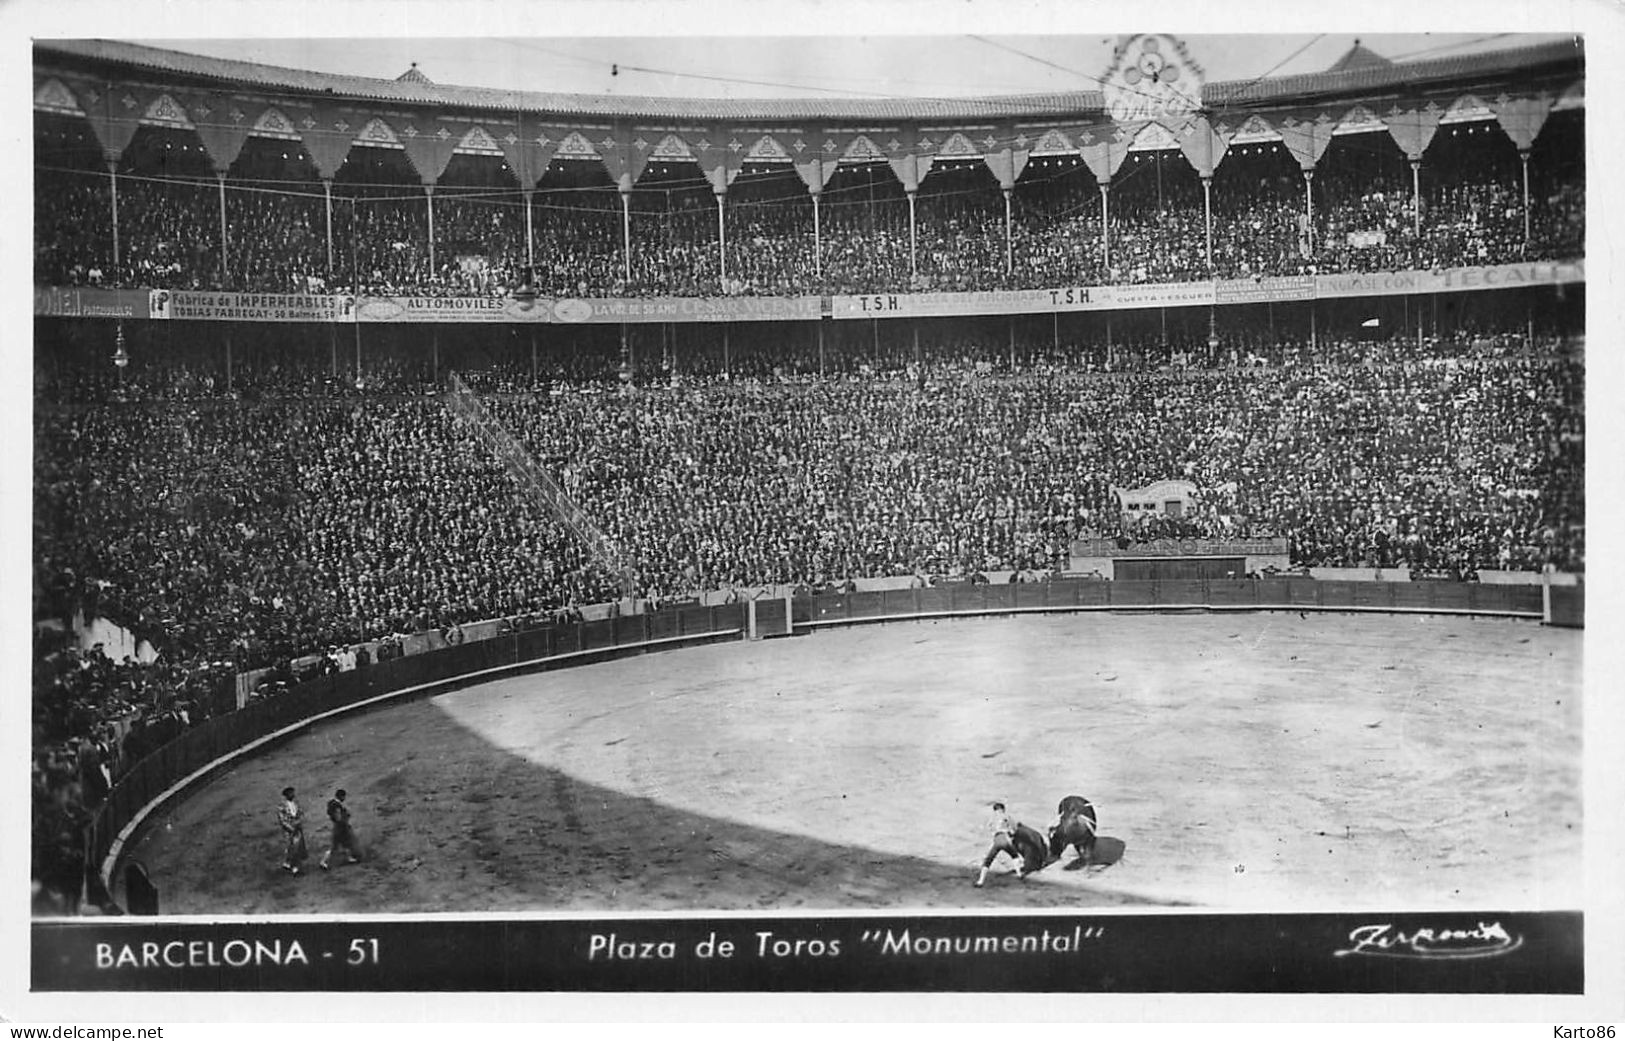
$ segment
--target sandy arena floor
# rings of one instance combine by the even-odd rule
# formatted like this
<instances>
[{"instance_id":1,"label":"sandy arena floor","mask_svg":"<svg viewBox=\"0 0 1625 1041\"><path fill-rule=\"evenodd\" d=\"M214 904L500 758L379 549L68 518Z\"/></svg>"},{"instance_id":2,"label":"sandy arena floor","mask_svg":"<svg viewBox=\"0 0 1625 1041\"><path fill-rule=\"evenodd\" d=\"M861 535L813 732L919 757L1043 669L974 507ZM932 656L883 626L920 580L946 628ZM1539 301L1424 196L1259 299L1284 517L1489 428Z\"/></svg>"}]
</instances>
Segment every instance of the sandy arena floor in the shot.
<instances>
[{"instance_id":1,"label":"sandy arena floor","mask_svg":"<svg viewBox=\"0 0 1625 1041\"><path fill-rule=\"evenodd\" d=\"M160 885L165 913L645 911L1076 907L1175 903L1239 909L1570 908L1581 904L1581 633L1498 619L1275 614L1062 615L888 623L750 644L730 643L500 681L324 724L230 770L158 815L134 851ZM1126 842L1123 861L1103 870L1066 871L1060 863L1025 883L1001 869L983 890L972 889L989 799L1042 828L1069 792L1094 801L1103 834ZM368 860L324 876L313 863L329 834L321 806L334 787L347 787ZM279 872L275 808L283 785L297 785L310 825L312 871L295 879Z\"/></svg>"}]
</instances>

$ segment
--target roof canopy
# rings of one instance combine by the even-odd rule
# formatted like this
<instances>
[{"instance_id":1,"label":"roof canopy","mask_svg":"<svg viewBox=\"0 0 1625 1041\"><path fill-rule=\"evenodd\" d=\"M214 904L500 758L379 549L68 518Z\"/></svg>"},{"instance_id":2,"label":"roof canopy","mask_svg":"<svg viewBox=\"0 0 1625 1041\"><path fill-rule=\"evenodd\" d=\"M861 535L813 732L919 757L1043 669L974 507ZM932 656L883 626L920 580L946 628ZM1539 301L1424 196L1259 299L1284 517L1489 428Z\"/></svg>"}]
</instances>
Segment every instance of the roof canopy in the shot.
<instances>
[{"instance_id":1,"label":"roof canopy","mask_svg":"<svg viewBox=\"0 0 1625 1041\"><path fill-rule=\"evenodd\" d=\"M355 147L401 150L427 185L437 182L455 153L502 156L524 188L536 184L554 159L597 160L624 190L632 190L650 160L695 161L718 193L725 193L745 163L789 163L816 194L841 164L885 162L910 191L941 161L982 161L1003 188L1015 185L1031 156L1070 155L1082 159L1103 185L1114 177L1129 151L1179 150L1204 177L1212 174L1233 145L1279 140L1304 170L1312 170L1335 135L1386 131L1405 155L1419 160L1442 123L1494 120L1519 149L1528 150L1550 112L1583 106L1583 52L1577 40L1405 64L1391 63L1357 44L1328 72L1255 81L1204 84L1199 102L1136 108L1119 121L1107 113L1102 92L958 99L724 101L522 93L435 84L415 66L395 80L340 76L215 59L109 40L35 42L35 111L86 118L109 163L116 163L142 124L196 132L218 171L228 170L250 135L302 141L323 178L332 178Z\"/></svg>"}]
</instances>

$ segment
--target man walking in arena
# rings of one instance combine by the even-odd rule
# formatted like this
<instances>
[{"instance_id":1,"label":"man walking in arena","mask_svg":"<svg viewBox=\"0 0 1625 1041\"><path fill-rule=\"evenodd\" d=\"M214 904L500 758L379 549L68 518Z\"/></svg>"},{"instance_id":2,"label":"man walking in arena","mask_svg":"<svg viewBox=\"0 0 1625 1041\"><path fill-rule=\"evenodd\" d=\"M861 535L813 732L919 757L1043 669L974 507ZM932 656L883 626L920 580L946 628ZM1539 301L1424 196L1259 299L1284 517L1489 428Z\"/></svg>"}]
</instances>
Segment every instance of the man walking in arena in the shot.
<instances>
[{"instance_id":1,"label":"man walking in arena","mask_svg":"<svg viewBox=\"0 0 1625 1041\"><path fill-rule=\"evenodd\" d=\"M350 824L350 811L345 802L348 793L342 788L336 791L334 797L327 801L326 812L332 824L332 835L329 847L318 864L323 871L329 870L330 857L341 848L345 850L348 864L354 864L360 861L359 849Z\"/></svg>"},{"instance_id":2,"label":"man walking in arena","mask_svg":"<svg viewBox=\"0 0 1625 1041\"><path fill-rule=\"evenodd\" d=\"M293 875L300 874L300 865L308 858L308 853L301 810L297 802L295 789L290 786L282 790L283 803L278 807L277 817L284 839L284 855L281 868Z\"/></svg>"}]
</instances>

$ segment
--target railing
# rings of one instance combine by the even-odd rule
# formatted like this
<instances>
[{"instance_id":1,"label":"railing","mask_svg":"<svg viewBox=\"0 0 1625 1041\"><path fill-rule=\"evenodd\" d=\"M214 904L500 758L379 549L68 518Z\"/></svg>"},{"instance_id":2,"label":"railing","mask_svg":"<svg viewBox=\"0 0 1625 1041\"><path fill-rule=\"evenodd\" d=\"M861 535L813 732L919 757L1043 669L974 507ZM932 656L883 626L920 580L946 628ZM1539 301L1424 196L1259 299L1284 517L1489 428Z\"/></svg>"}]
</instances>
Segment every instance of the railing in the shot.
<instances>
[{"instance_id":1,"label":"railing","mask_svg":"<svg viewBox=\"0 0 1625 1041\"><path fill-rule=\"evenodd\" d=\"M285 693L205 721L140 761L118 781L90 825L89 850L107 884L129 840L156 807L237 754L260 748L315 721L395 698L528 669L558 667L747 634L751 603L679 607L647 613L510 633L305 681ZM1272 610L1483 615L1540 620L1543 616L1543 587L1435 582L1404 583L1268 579L1119 582L1084 580L990 584L956 582L927 587L802 596L790 604L793 630L921 617L1105 610ZM756 604L776 621L783 599ZM1580 590L1564 589L1569 604L1579 602Z\"/></svg>"},{"instance_id":2,"label":"railing","mask_svg":"<svg viewBox=\"0 0 1625 1041\"><path fill-rule=\"evenodd\" d=\"M535 505L547 511L581 541L597 562L620 577L623 596L633 596L631 575L621 559L619 551L585 511L552 479L508 429L488 414L479 399L454 372L449 379L445 401L452 414L467 424L513 477L524 495Z\"/></svg>"}]
</instances>

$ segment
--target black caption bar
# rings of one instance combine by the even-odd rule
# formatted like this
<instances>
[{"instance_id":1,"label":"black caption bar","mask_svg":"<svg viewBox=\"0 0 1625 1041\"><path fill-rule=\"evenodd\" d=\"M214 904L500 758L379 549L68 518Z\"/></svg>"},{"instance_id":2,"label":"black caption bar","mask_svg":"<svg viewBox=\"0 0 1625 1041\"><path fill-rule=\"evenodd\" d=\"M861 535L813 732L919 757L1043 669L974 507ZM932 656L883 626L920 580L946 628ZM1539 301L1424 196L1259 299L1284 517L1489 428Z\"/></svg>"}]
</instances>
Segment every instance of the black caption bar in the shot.
<instances>
[{"instance_id":1,"label":"black caption bar","mask_svg":"<svg viewBox=\"0 0 1625 1041\"><path fill-rule=\"evenodd\" d=\"M34 923L32 929L31 987L37 991L855 991L1427 993L1580 994L1584 985L1583 917L1579 912L1523 913L1454 912L1262 915L946 916L448 921L369 918L332 922L211 923L108 918Z\"/></svg>"}]
</instances>

